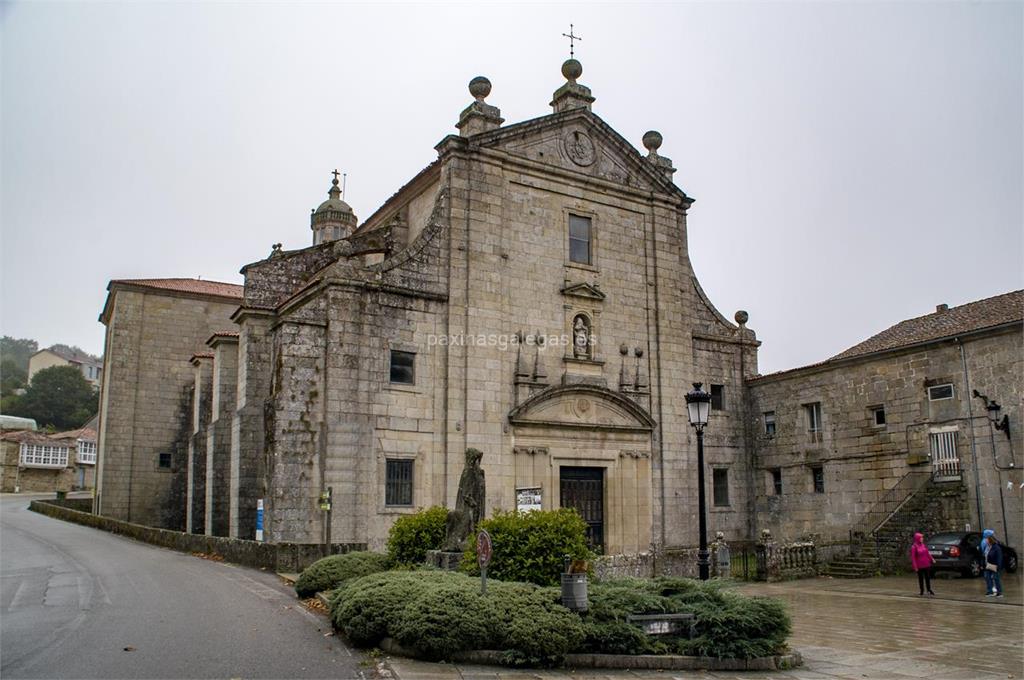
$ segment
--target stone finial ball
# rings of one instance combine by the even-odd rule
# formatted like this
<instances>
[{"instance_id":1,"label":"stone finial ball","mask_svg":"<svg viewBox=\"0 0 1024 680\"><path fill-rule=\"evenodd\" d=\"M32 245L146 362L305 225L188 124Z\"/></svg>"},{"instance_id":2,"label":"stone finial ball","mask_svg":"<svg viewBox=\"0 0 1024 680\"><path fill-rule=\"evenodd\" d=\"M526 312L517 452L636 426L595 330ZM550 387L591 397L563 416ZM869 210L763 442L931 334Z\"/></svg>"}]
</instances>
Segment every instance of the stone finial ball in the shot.
<instances>
[{"instance_id":1,"label":"stone finial ball","mask_svg":"<svg viewBox=\"0 0 1024 680\"><path fill-rule=\"evenodd\" d=\"M650 130L644 134L642 139L644 147L649 151L656 152L661 146L663 141L663 137L658 131Z\"/></svg>"},{"instance_id":2,"label":"stone finial ball","mask_svg":"<svg viewBox=\"0 0 1024 680\"><path fill-rule=\"evenodd\" d=\"M487 97L491 90L491 82L485 77L481 76L477 76L470 81L468 86L470 94L475 98L481 100Z\"/></svg>"},{"instance_id":3,"label":"stone finial ball","mask_svg":"<svg viewBox=\"0 0 1024 680\"><path fill-rule=\"evenodd\" d=\"M583 71L581 63L575 59L569 59L564 62L561 68L561 73L567 80L574 81L578 79L582 74Z\"/></svg>"},{"instance_id":4,"label":"stone finial ball","mask_svg":"<svg viewBox=\"0 0 1024 680\"><path fill-rule=\"evenodd\" d=\"M743 310L740 310L735 313L734 318L738 324L743 325L747 323L749 316L747 312Z\"/></svg>"}]
</instances>

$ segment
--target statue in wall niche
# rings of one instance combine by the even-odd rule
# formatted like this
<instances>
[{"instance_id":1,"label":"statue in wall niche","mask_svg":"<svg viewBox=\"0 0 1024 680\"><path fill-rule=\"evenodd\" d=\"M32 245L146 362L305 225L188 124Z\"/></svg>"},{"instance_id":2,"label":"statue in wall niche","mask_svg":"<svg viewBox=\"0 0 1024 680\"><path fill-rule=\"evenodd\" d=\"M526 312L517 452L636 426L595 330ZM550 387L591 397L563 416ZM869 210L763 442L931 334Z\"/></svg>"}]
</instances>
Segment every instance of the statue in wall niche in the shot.
<instances>
[{"instance_id":1,"label":"statue in wall niche","mask_svg":"<svg viewBox=\"0 0 1024 680\"><path fill-rule=\"evenodd\" d=\"M589 324L583 315L577 315L574 320L573 326L574 348L574 358L590 358L591 343L590 330Z\"/></svg>"},{"instance_id":2,"label":"statue in wall niche","mask_svg":"<svg viewBox=\"0 0 1024 680\"><path fill-rule=\"evenodd\" d=\"M448 514L446 525L446 533L442 550L448 552L462 552L465 541L474 531L483 516L486 501L485 484L485 474L481 467L482 452L474 448L468 448L465 454L465 466L460 478L455 509Z\"/></svg>"}]
</instances>

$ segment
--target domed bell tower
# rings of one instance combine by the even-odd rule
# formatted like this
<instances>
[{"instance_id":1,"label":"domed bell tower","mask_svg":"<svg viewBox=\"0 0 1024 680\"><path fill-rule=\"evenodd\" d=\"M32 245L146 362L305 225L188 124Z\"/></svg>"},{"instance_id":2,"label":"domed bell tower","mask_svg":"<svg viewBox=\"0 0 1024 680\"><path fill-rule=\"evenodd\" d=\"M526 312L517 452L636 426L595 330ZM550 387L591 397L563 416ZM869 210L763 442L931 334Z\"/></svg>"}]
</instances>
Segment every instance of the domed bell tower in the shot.
<instances>
[{"instance_id":1,"label":"domed bell tower","mask_svg":"<svg viewBox=\"0 0 1024 680\"><path fill-rule=\"evenodd\" d=\"M338 171L334 169L332 185L328 193L330 197L311 213L311 228L313 232L313 246L327 242L337 240L348 237L356 227L357 219L352 209L342 198L342 191L339 186Z\"/></svg>"}]
</instances>

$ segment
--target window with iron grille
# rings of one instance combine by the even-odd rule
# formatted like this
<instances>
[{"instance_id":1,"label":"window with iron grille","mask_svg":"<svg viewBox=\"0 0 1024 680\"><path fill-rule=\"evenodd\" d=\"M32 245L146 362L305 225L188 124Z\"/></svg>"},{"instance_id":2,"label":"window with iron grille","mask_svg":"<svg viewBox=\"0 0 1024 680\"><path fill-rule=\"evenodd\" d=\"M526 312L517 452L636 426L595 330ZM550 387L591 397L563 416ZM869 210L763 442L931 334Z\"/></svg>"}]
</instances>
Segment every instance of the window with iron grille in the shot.
<instances>
[{"instance_id":1,"label":"window with iron grille","mask_svg":"<svg viewBox=\"0 0 1024 680\"><path fill-rule=\"evenodd\" d=\"M413 460L386 460L386 467L385 504L391 506L411 506L413 502Z\"/></svg>"},{"instance_id":2,"label":"window with iron grille","mask_svg":"<svg viewBox=\"0 0 1024 680\"><path fill-rule=\"evenodd\" d=\"M939 477L959 477L961 473L960 463L957 452L957 427L933 429L929 434L931 456L935 473Z\"/></svg>"},{"instance_id":3,"label":"window with iron grille","mask_svg":"<svg viewBox=\"0 0 1024 680\"><path fill-rule=\"evenodd\" d=\"M390 350L390 383L415 385L415 353L395 350Z\"/></svg>"},{"instance_id":4,"label":"window with iron grille","mask_svg":"<svg viewBox=\"0 0 1024 680\"><path fill-rule=\"evenodd\" d=\"M713 469L713 502L715 506L729 506L729 500L728 469Z\"/></svg>"},{"instance_id":5,"label":"window with iron grille","mask_svg":"<svg viewBox=\"0 0 1024 680\"><path fill-rule=\"evenodd\" d=\"M818 466L811 468L814 493L825 493L825 486L823 468L824 467Z\"/></svg>"}]
</instances>

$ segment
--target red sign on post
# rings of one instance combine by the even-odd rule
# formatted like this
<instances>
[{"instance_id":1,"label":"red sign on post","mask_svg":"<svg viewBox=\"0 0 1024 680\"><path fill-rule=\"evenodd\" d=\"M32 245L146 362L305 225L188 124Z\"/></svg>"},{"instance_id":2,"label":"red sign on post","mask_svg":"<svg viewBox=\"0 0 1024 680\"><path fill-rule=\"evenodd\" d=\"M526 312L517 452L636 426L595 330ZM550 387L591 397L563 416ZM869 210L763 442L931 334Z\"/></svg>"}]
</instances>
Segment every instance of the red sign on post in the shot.
<instances>
[{"instance_id":1,"label":"red sign on post","mask_svg":"<svg viewBox=\"0 0 1024 680\"><path fill-rule=\"evenodd\" d=\"M482 571L487 568L492 556L492 545L491 538L486 530L480 530L477 535L476 540L476 549L478 564Z\"/></svg>"}]
</instances>

